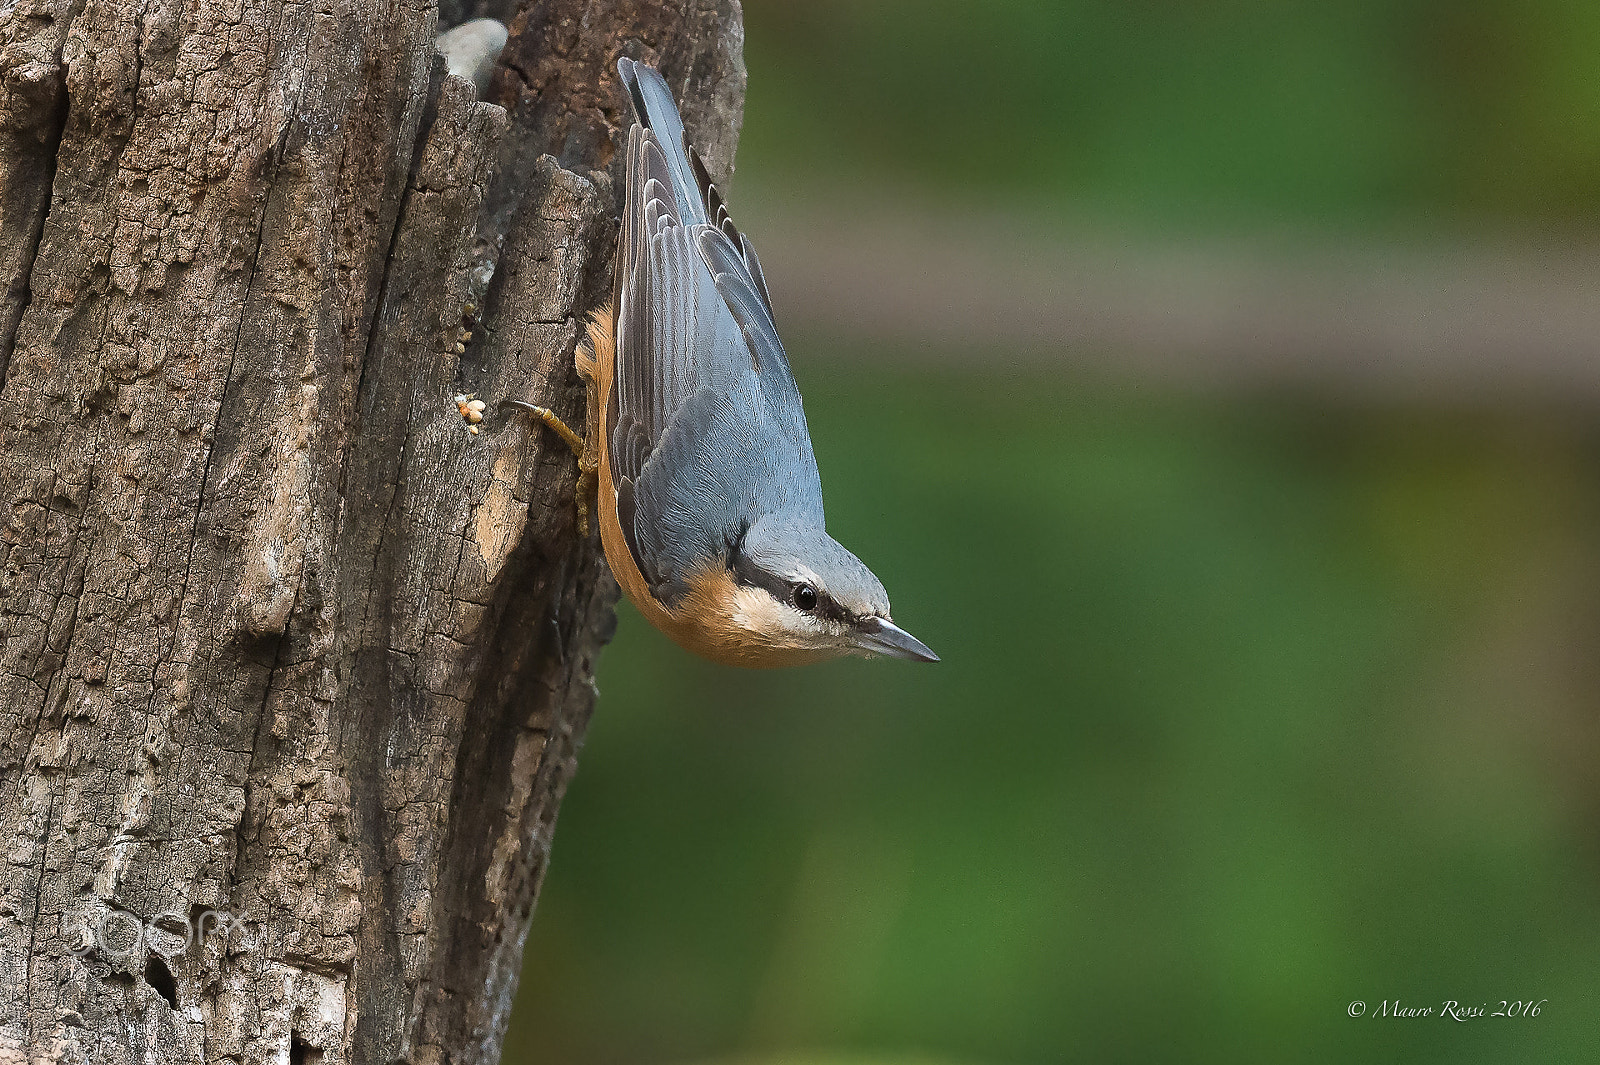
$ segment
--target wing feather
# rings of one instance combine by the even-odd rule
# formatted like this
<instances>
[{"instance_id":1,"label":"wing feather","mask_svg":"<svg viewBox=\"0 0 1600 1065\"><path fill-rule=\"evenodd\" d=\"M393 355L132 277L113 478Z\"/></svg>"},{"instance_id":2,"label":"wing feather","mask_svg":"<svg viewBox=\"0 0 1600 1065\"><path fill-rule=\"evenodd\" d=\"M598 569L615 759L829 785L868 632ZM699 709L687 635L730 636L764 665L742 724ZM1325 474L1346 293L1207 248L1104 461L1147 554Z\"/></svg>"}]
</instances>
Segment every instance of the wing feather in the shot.
<instances>
[{"instance_id":1,"label":"wing feather","mask_svg":"<svg viewBox=\"0 0 1600 1065\"><path fill-rule=\"evenodd\" d=\"M822 527L821 490L797 389L774 324L764 279L750 242L734 227L725 205L688 140L664 82L649 68L623 59L618 64L639 119L630 130L616 300L616 370L607 426L619 521L635 559L654 593L670 604L683 590L691 567L728 548L758 517L783 511Z\"/></svg>"}]
</instances>

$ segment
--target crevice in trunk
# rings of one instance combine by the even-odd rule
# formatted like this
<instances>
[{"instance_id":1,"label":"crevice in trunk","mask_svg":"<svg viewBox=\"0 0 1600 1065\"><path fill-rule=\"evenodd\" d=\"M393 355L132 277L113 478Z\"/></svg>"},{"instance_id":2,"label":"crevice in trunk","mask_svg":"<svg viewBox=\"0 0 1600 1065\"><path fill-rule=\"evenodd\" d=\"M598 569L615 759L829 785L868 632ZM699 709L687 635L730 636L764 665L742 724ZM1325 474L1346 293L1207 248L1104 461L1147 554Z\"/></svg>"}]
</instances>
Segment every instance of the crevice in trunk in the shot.
<instances>
[{"instance_id":1,"label":"crevice in trunk","mask_svg":"<svg viewBox=\"0 0 1600 1065\"><path fill-rule=\"evenodd\" d=\"M57 157L69 107L66 85L67 68L60 67L53 108L47 108L40 126L43 134L35 146L28 143L32 138L0 133L0 140L8 140L12 143L0 152L0 156L16 153L13 159L22 164L26 153L33 156L31 165L16 166L9 175L0 170L0 240L15 244L15 265L7 271L6 290L0 293L0 390L4 390L20 324L33 298L31 275L49 216ZM21 215L21 220L15 223L6 215Z\"/></svg>"}]
</instances>

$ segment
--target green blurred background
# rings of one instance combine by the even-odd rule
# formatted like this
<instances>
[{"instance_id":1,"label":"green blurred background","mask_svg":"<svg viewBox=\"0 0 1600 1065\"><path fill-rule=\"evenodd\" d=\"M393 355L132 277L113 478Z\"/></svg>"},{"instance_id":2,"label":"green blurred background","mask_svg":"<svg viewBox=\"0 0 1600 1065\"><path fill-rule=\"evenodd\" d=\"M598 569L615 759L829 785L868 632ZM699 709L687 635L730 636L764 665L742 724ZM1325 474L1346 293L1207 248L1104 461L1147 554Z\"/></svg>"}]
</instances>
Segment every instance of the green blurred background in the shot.
<instances>
[{"instance_id":1,"label":"green blurred background","mask_svg":"<svg viewBox=\"0 0 1600 1065\"><path fill-rule=\"evenodd\" d=\"M1590 1061L1600 1038L1600 802L1595 653L1600 630L1600 455L1592 395L1363 395L1281 386L1188 389L1149 375L1085 370L1085 353L855 339L773 293L810 418L834 534L874 567L894 597L896 619L945 656L938 666L849 661L781 673L740 673L692 660L622 606L619 635L600 665L601 702L563 810L504 1060L606 1065L681 1063L1542 1062ZM894 190L941 217L1004 210L1047 227L1053 213L1132 232L1499 235L1566 249L1590 241L1600 210L1600 6L1586 0L1279 3L746 0L748 98L733 209L761 248L761 211L801 188ZM1547 999L1536 1018L1351 1019L1351 1001L1485 1005Z\"/></svg>"}]
</instances>

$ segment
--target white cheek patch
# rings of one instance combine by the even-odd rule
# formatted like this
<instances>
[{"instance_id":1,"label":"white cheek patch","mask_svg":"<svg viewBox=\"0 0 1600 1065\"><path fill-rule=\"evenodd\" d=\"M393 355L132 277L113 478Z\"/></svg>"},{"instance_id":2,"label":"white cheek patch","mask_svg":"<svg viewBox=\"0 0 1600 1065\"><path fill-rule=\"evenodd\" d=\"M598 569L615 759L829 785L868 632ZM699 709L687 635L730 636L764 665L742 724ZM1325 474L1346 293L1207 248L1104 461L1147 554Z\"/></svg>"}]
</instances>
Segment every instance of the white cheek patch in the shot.
<instances>
[{"instance_id":1,"label":"white cheek patch","mask_svg":"<svg viewBox=\"0 0 1600 1065\"><path fill-rule=\"evenodd\" d=\"M809 646L828 644L842 635L839 626L780 601L763 589L740 587L735 594L731 606L730 619L736 626L776 642L792 642Z\"/></svg>"}]
</instances>

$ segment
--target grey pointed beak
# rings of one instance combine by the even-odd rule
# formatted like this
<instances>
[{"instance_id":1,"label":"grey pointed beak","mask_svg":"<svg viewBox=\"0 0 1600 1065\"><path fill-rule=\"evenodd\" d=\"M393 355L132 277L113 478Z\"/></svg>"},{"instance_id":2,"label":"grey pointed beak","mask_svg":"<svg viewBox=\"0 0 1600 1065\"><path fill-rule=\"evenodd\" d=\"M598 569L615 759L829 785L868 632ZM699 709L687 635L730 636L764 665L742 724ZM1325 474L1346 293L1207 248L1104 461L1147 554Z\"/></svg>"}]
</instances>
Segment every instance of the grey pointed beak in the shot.
<instances>
[{"instance_id":1,"label":"grey pointed beak","mask_svg":"<svg viewBox=\"0 0 1600 1065\"><path fill-rule=\"evenodd\" d=\"M885 619L873 617L865 620L857 628L856 646L862 651L891 657L928 662L939 662L939 656L909 633Z\"/></svg>"}]
</instances>

